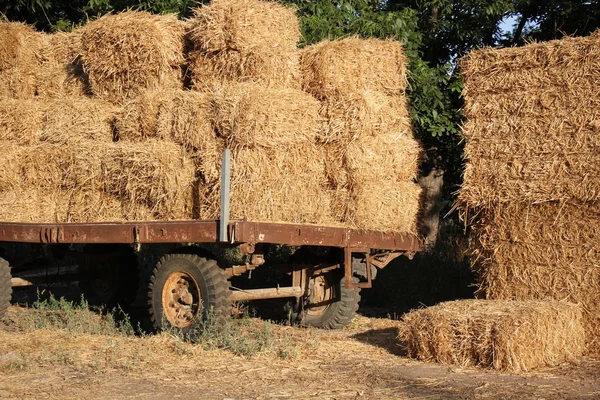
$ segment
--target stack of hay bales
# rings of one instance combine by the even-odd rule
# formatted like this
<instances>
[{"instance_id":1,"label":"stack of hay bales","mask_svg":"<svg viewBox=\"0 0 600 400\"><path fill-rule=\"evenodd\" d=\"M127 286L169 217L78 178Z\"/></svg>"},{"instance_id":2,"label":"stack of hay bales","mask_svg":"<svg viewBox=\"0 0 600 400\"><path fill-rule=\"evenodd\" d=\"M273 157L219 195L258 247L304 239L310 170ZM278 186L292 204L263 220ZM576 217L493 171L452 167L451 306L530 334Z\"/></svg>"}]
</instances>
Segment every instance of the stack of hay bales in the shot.
<instances>
[{"instance_id":1,"label":"stack of hay bales","mask_svg":"<svg viewBox=\"0 0 600 400\"><path fill-rule=\"evenodd\" d=\"M463 300L439 304L435 306L410 312L404 316L399 337L409 356L428 361L465 366L478 366L513 372L523 372L542 366L554 366L566 361L574 361L583 354L585 343L585 332L582 321L582 311L579 305L556 301Z\"/></svg>"},{"instance_id":2,"label":"stack of hay bales","mask_svg":"<svg viewBox=\"0 0 600 400\"><path fill-rule=\"evenodd\" d=\"M69 34L38 35L42 44L33 76L37 78L33 94L24 100L6 95L0 107L0 143L12 166L0 170L0 215L2 220L57 221L87 221L167 219L215 219L219 217L221 154L228 147L232 152L231 219L342 226L389 231L415 231L419 192L413 181L416 174L419 147L412 137L403 93L406 77L401 43L387 41L365 41L354 39L313 46L301 53L296 47L300 38L299 23L293 10L274 2L255 0L217 0L196 10L192 19L183 23L171 15L161 16L131 11L99 18ZM323 61L305 69L305 91L301 90L300 57L311 53L334 61L334 71ZM49 164L47 177L40 166ZM382 65L369 67L375 58ZM9 208L19 208L19 212L11 215ZM18 25L23 32L36 33Z\"/></svg>"},{"instance_id":3,"label":"stack of hay bales","mask_svg":"<svg viewBox=\"0 0 600 400\"><path fill-rule=\"evenodd\" d=\"M298 55L296 48L300 37L299 22L293 9L269 1L249 0L216 0L208 5L195 10L194 17L189 23L188 38L192 50L188 53L189 70L193 86L197 90L209 90L215 82L252 82L265 86L299 88Z\"/></svg>"},{"instance_id":4,"label":"stack of hay bales","mask_svg":"<svg viewBox=\"0 0 600 400\"><path fill-rule=\"evenodd\" d=\"M372 39L347 38L336 41L327 41L305 48L301 56L302 87L322 102L320 112L324 123L318 138L326 153L327 174L332 191L332 207L335 219L348 226L382 230L416 232L416 222L421 199L421 190L414 180L417 176L420 147L413 137L406 99L403 95L407 83L406 72L406 62L401 42Z\"/></svg>"},{"instance_id":5,"label":"stack of hay bales","mask_svg":"<svg viewBox=\"0 0 600 400\"><path fill-rule=\"evenodd\" d=\"M566 300L583 305L585 325L588 335L588 351L600 355L600 169L600 92L597 54L600 50L600 35L596 33L588 37L572 38L500 50L484 49L473 52L461 62L465 82L465 112L467 119L463 132L466 138L467 165L458 205L472 225L473 238L471 248L480 280L479 295L489 299L510 299L514 300L545 299Z\"/></svg>"}]
</instances>

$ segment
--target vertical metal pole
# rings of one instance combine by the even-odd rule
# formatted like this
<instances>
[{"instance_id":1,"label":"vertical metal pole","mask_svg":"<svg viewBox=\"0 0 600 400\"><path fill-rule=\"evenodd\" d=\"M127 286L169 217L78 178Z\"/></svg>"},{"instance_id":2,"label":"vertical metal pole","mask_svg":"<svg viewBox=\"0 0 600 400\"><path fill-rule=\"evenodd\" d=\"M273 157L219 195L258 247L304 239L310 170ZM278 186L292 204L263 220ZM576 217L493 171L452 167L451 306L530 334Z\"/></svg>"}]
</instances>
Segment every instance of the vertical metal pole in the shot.
<instances>
[{"instance_id":1,"label":"vertical metal pole","mask_svg":"<svg viewBox=\"0 0 600 400\"><path fill-rule=\"evenodd\" d=\"M230 187L231 165L231 153L229 149L227 149L223 152L222 161L221 193L220 221L219 240L223 242L228 242L228 229L230 209Z\"/></svg>"}]
</instances>

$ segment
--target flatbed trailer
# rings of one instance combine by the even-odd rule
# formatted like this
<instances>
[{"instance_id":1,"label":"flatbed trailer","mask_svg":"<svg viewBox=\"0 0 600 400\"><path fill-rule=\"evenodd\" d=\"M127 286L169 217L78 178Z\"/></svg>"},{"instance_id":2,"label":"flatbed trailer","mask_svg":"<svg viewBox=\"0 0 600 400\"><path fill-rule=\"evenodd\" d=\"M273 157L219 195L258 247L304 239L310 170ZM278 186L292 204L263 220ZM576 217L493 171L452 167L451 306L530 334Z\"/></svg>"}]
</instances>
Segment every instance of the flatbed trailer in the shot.
<instances>
[{"instance_id":1,"label":"flatbed trailer","mask_svg":"<svg viewBox=\"0 0 600 400\"><path fill-rule=\"evenodd\" d=\"M81 268L77 272L54 276L53 280L77 280L85 285L89 295L107 303L128 298L146 313L147 326L156 330L169 326L190 330L195 321L202 321L211 313L218 319L230 316L233 302L280 298L294 299L299 316L305 324L330 328L342 327L351 321L357 311L361 288L370 288L376 271L401 255L411 256L421 249L422 243L415 235L399 232L387 232L301 224L260 222L229 219L229 155L227 150L223 157L221 216L220 220L164 221L109 223L0 223L0 318L6 311L11 299L11 288L35 285L48 280L49 274L35 276L25 273L40 264L40 256L23 257L23 253L36 254L32 249L43 248L43 258L54 253L67 254L76 259ZM270 278L266 287L231 284L240 276L245 283L259 266L263 270L268 266ZM11 244L26 248L19 254L6 250ZM290 257L272 256L279 250Z\"/></svg>"}]
</instances>

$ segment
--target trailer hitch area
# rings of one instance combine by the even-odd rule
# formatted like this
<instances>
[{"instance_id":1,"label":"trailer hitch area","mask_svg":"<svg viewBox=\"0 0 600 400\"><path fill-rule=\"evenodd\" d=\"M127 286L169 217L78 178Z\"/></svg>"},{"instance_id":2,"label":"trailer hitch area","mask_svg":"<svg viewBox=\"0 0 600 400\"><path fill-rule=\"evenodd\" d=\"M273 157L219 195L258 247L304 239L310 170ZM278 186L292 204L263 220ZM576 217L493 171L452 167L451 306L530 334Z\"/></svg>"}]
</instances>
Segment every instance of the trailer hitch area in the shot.
<instances>
[{"instance_id":1,"label":"trailer hitch area","mask_svg":"<svg viewBox=\"0 0 600 400\"><path fill-rule=\"evenodd\" d=\"M371 249L348 248L344 248L344 264L345 286L348 288L372 288L373 273L372 272L372 266L381 269L385 268L391 261L405 254L405 252L388 252L371 255ZM352 265L352 254L362 254L366 265L365 268L366 281L360 282L353 282L354 272Z\"/></svg>"}]
</instances>

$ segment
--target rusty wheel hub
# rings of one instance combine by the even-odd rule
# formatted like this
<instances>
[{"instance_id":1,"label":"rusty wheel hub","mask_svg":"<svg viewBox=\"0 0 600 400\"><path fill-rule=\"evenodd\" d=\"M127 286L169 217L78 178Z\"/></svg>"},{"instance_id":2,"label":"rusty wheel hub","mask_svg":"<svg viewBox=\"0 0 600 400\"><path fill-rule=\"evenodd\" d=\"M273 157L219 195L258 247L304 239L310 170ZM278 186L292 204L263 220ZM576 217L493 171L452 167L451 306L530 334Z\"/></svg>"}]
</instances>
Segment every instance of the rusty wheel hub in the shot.
<instances>
[{"instance_id":1,"label":"rusty wheel hub","mask_svg":"<svg viewBox=\"0 0 600 400\"><path fill-rule=\"evenodd\" d=\"M325 312L330 306L331 301L335 294L329 279L323 274L313 278L312 287L312 294L307 312L310 315L319 315Z\"/></svg>"},{"instance_id":2,"label":"rusty wheel hub","mask_svg":"<svg viewBox=\"0 0 600 400\"><path fill-rule=\"evenodd\" d=\"M201 299L199 286L192 276L184 272L175 272L170 275L166 281L162 293L162 300L164 315L171 325L180 328L185 328L191 325L198 315L201 309Z\"/></svg>"}]
</instances>

